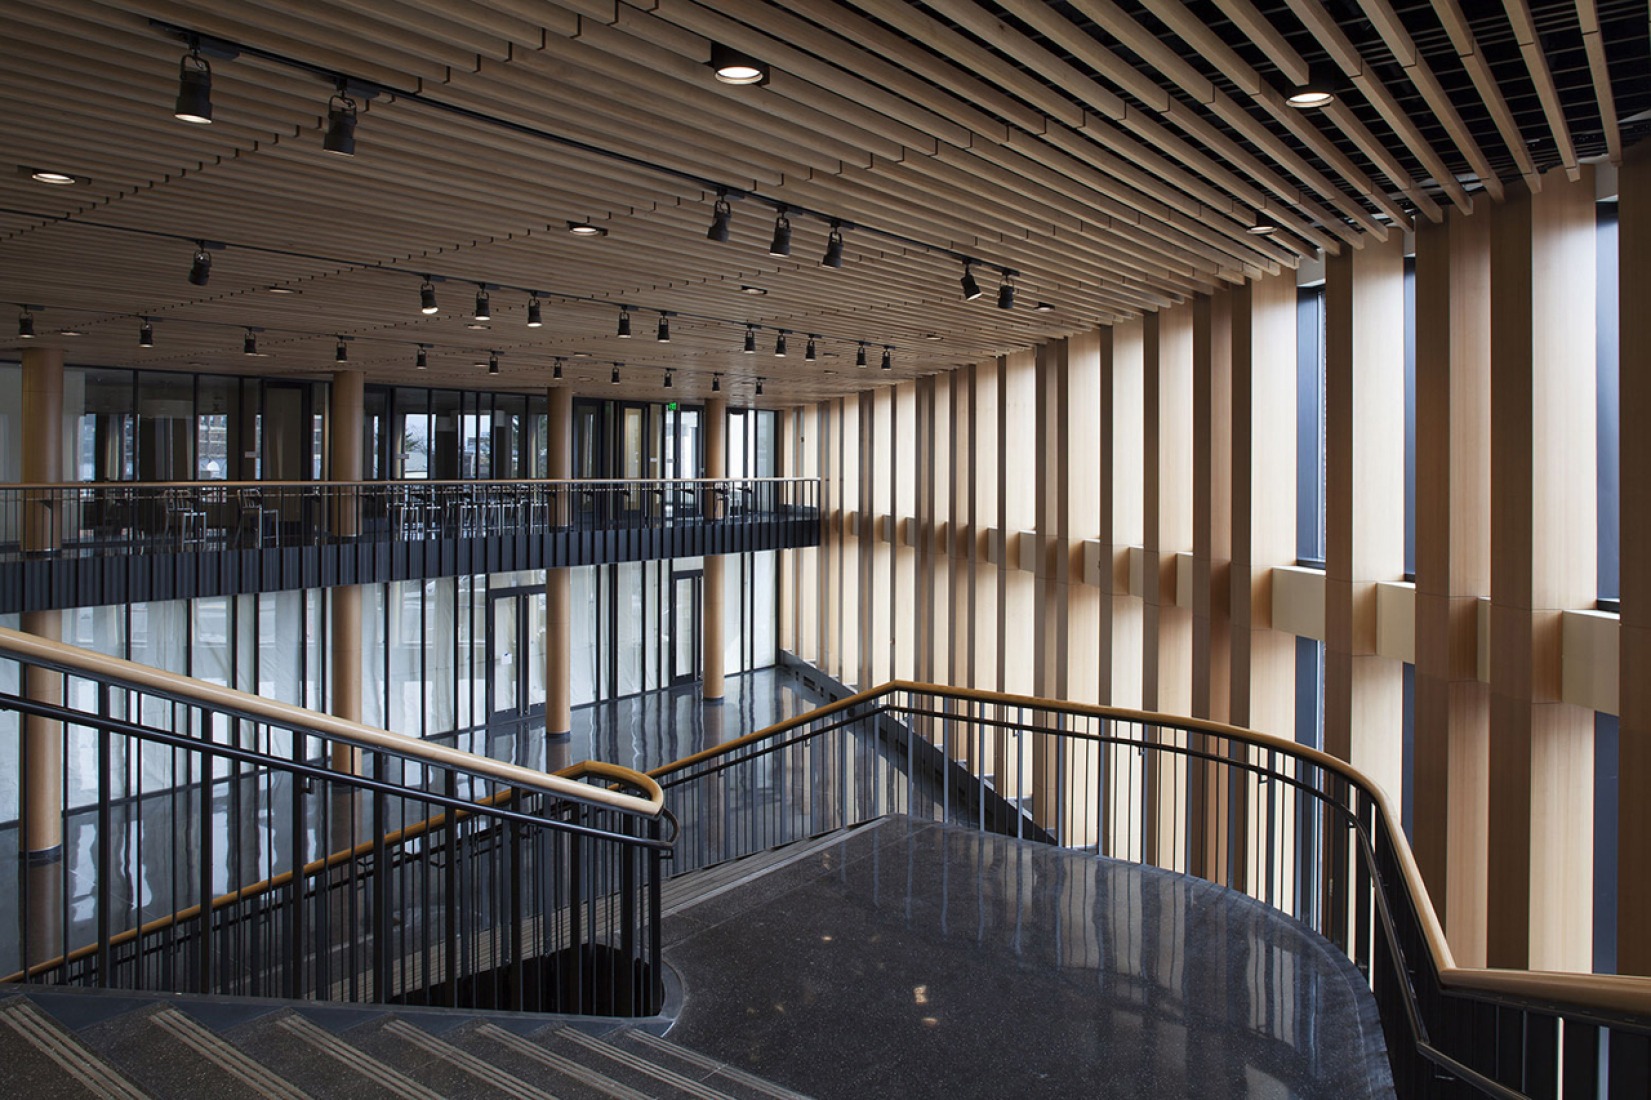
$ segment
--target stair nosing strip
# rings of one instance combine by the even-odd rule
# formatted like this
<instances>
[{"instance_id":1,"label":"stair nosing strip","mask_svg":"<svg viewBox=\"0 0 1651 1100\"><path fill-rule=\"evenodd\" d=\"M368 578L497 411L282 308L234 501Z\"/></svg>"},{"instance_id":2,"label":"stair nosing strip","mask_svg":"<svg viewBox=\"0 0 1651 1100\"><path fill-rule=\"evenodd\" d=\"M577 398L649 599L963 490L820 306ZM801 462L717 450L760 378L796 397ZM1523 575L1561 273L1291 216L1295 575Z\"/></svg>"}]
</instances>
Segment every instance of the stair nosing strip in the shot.
<instances>
[{"instance_id":1,"label":"stair nosing strip","mask_svg":"<svg viewBox=\"0 0 1651 1100\"><path fill-rule=\"evenodd\" d=\"M596 1037L586 1035L571 1027L564 1027L555 1033L593 1052L610 1058L666 1084L704 1100L735 1100L730 1095L665 1067L659 1065Z\"/></svg>"},{"instance_id":2,"label":"stair nosing strip","mask_svg":"<svg viewBox=\"0 0 1651 1100\"><path fill-rule=\"evenodd\" d=\"M534 1059L582 1084L601 1091L613 1100L652 1100L651 1096L555 1052L546 1049L521 1036L507 1031L489 1023L484 1023L475 1030L477 1034L506 1046L522 1056Z\"/></svg>"},{"instance_id":3,"label":"stair nosing strip","mask_svg":"<svg viewBox=\"0 0 1651 1100\"><path fill-rule=\"evenodd\" d=\"M661 917L668 917L687 910L703 902L711 900L735 888L752 882L801 860L819 851L842 842L846 837L837 830L811 841L803 843L800 850L787 854L786 858L756 869L752 873L721 884L702 894L692 897L684 904L664 907Z\"/></svg>"},{"instance_id":4,"label":"stair nosing strip","mask_svg":"<svg viewBox=\"0 0 1651 1100\"><path fill-rule=\"evenodd\" d=\"M441 1094L421 1084L400 1071L301 1016L293 1015L280 1020L277 1025L290 1032L315 1049L341 1062L361 1075L369 1077L377 1084L412 1100L444 1100Z\"/></svg>"},{"instance_id":5,"label":"stair nosing strip","mask_svg":"<svg viewBox=\"0 0 1651 1100\"><path fill-rule=\"evenodd\" d=\"M167 1007L150 1016L149 1020L176 1038L221 1069L269 1100L310 1100L309 1095L276 1074L274 1070L254 1060L226 1041L178 1010Z\"/></svg>"},{"instance_id":6,"label":"stair nosing strip","mask_svg":"<svg viewBox=\"0 0 1651 1100\"><path fill-rule=\"evenodd\" d=\"M628 1036L654 1049L677 1057L715 1073L721 1074L748 1087L762 1092L779 1100L812 1100L812 1098L722 1061L678 1045L639 1029L632 1028L625 1031Z\"/></svg>"},{"instance_id":7,"label":"stair nosing strip","mask_svg":"<svg viewBox=\"0 0 1651 1100\"><path fill-rule=\"evenodd\" d=\"M516 1076L497 1069L466 1051L399 1019L394 1019L385 1024L384 1030L405 1039L467 1074L502 1090L513 1097L530 1097L534 1100L558 1100L554 1095L538 1088Z\"/></svg>"},{"instance_id":8,"label":"stair nosing strip","mask_svg":"<svg viewBox=\"0 0 1651 1100\"><path fill-rule=\"evenodd\" d=\"M32 1004L20 999L20 1003L13 1004L0 1011L0 1018L34 1047L90 1091L109 1100L144 1100L145 1095L103 1059L86 1048L49 1019ZM69 1052L78 1055L78 1059L70 1059Z\"/></svg>"}]
</instances>

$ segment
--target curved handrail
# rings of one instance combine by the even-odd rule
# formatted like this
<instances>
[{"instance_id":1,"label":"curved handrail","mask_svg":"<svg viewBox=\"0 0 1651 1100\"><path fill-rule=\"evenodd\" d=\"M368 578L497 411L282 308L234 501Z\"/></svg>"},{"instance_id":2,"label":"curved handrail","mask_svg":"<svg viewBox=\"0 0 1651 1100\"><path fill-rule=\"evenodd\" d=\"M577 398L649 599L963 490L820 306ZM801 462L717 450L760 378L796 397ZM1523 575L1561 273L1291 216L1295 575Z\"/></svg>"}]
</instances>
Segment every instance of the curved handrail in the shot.
<instances>
[{"instance_id":1,"label":"curved handrail","mask_svg":"<svg viewBox=\"0 0 1651 1100\"><path fill-rule=\"evenodd\" d=\"M6 482L2 488L7 492L22 490L64 490L120 488L141 489L191 488L231 489L250 488L269 490L294 488L315 490L360 487L419 486L489 486L512 485L555 486L590 486L664 484L786 483L819 483L818 477L719 477L715 478L501 478L444 479L396 478L346 481L338 480L268 480L234 481L220 479L185 481L111 480L55 482Z\"/></svg>"},{"instance_id":2,"label":"curved handrail","mask_svg":"<svg viewBox=\"0 0 1651 1100\"><path fill-rule=\"evenodd\" d=\"M985 704L1047 711L1141 724L1166 726L1227 738L1259 749L1286 754L1339 775L1371 797L1384 818L1406 887L1410 891L1440 985L1446 991L1472 992L1596 1011L1608 1011L1651 1017L1651 977L1465 967L1457 965L1390 797L1372 779L1345 761L1289 739L1223 723L1162 713L907 681L895 680L648 771L656 781L715 757L730 754L898 691L911 692Z\"/></svg>"},{"instance_id":3,"label":"curved handrail","mask_svg":"<svg viewBox=\"0 0 1651 1100\"><path fill-rule=\"evenodd\" d=\"M660 816L664 798L657 783L640 773L614 765L605 766L627 773L623 780L638 790L649 792L647 798L630 795L481 756L420 739L412 738L250 694L5 628L0 628L0 654L102 679L117 678L131 684L209 706L239 711L249 716L370 751L384 751L435 766L461 769L511 786L652 818Z\"/></svg>"}]
</instances>

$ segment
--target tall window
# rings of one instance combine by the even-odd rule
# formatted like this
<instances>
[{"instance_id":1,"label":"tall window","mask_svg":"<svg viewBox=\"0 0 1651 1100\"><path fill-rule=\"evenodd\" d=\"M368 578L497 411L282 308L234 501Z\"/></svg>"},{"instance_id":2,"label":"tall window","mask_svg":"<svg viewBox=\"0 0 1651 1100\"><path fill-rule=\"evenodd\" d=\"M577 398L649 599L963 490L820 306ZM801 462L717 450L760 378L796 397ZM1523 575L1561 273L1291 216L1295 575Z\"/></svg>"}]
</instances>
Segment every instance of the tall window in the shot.
<instances>
[{"instance_id":1,"label":"tall window","mask_svg":"<svg viewBox=\"0 0 1651 1100\"><path fill-rule=\"evenodd\" d=\"M1325 319L1324 287L1322 283L1297 289L1297 557L1300 564L1323 568L1325 558L1326 524L1325 494L1327 481ZM1296 740L1316 748L1322 745L1323 716L1324 644L1312 638L1298 638L1296 660Z\"/></svg>"},{"instance_id":2,"label":"tall window","mask_svg":"<svg viewBox=\"0 0 1651 1100\"><path fill-rule=\"evenodd\" d=\"M1598 598L1601 609L1616 610L1620 594L1620 387L1618 206L1615 201L1600 203L1597 209L1596 263L1597 527ZM1594 970L1605 973L1616 972L1618 808L1618 716L1599 712L1596 717L1594 827Z\"/></svg>"}]
</instances>

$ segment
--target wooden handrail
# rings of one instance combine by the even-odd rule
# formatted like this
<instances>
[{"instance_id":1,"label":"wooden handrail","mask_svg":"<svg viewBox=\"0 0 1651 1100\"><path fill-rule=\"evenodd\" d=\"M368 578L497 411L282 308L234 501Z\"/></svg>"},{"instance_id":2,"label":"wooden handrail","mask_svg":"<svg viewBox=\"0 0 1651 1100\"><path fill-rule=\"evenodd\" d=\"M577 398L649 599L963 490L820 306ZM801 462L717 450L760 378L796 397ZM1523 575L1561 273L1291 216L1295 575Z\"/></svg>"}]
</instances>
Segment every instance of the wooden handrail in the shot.
<instances>
[{"instance_id":1,"label":"wooden handrail","mask_svg":"<svg viewBox=\"0 0 1651 1100\"><path fill-rule=\"evenodd\" d=\"M647 798L625 794L380 729L90 651L10 629L0 627L0 654L104 679L114 678L143 689L160 692L205 706L237 711L256 719L370 751L385 751L432 766L458 769L512 786L577 802L601 806L656 819L663 809L662 792L649 778L627 768L625 781L652 794Z\"/></svg>"},{"instance_id":2,"label":"wooden handrail","mask_svg":"<svg viewBox=\"0 0 1651 1100\"><path fill-rule=\"evenodd\" d=\"M1651 977L1465 967L1457 965L1391 800L1376 782L1345 761L1292 740L1218 722L1161 713L914 682L895 680L648 771L654 779L668 779L673 773L717 757L727 755L900 691L981 704L1044 711L1114 721L1171 727L1230 739L1259 749L1288 755L1341 776L1372 796L1384 819L1406 886L1411 893L1439 982L1446 992L1473 993L1651 1018Z\"/></svg>"}]
</instances>

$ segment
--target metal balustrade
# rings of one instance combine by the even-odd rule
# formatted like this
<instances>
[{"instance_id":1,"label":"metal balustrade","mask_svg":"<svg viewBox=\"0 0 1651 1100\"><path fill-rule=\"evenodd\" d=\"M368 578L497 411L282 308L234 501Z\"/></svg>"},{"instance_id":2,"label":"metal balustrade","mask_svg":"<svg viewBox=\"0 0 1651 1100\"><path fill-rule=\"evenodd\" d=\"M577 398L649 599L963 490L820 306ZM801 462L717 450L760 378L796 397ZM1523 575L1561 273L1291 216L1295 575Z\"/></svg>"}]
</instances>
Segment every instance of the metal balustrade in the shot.
<instances>
[{"instance_id":1,"label":"metal balustrade","mask_svg":"<svg viewBox=\"0 0 1651 1100\"><path fill-rule=\"evenodd\" d=\"M1307 924L1348 955L1367 977L1377 1004L1400 1097L1611 1097L1651 1095L1651 979L1456 967L1391 804L1369 780L1345 763L1287 740L1198 720L919 684L891 683L652 771L683 824L675 871L732 858L897 812L1189 873L1241 891Z\"/></svg>"},{"instance_id":2,"label":"metal balustrade","mask_svg":"<svg viewBox=\"0 0 1651 1100\"><path fill-rule=\"evenodd\" d=\"M104 483L0 485L0 560L41 555L123 556L231 549L276 549L364 541L395 541L533 536L559 531L637 530L746 525L769 520L818 517L819 480L791 477L699 480L457 481Z\"/></svg>"},{"instance_id":3,"label":"metal balustrade","mask_svg":"<svg viewBox=\"0 0 1651 1100\"><path fill-rule=\"evenodd\" d=\"M1 894L0 974L31 982L127 989L618 1015L651 1014L660 1004L659 883L673 835L655 783L625 768L589 764L574 777L550 775L373 729L17 633L0 631L0 744L15 775L0 832L0 873L16 888Z\"/></svg>"}]
</instances>

